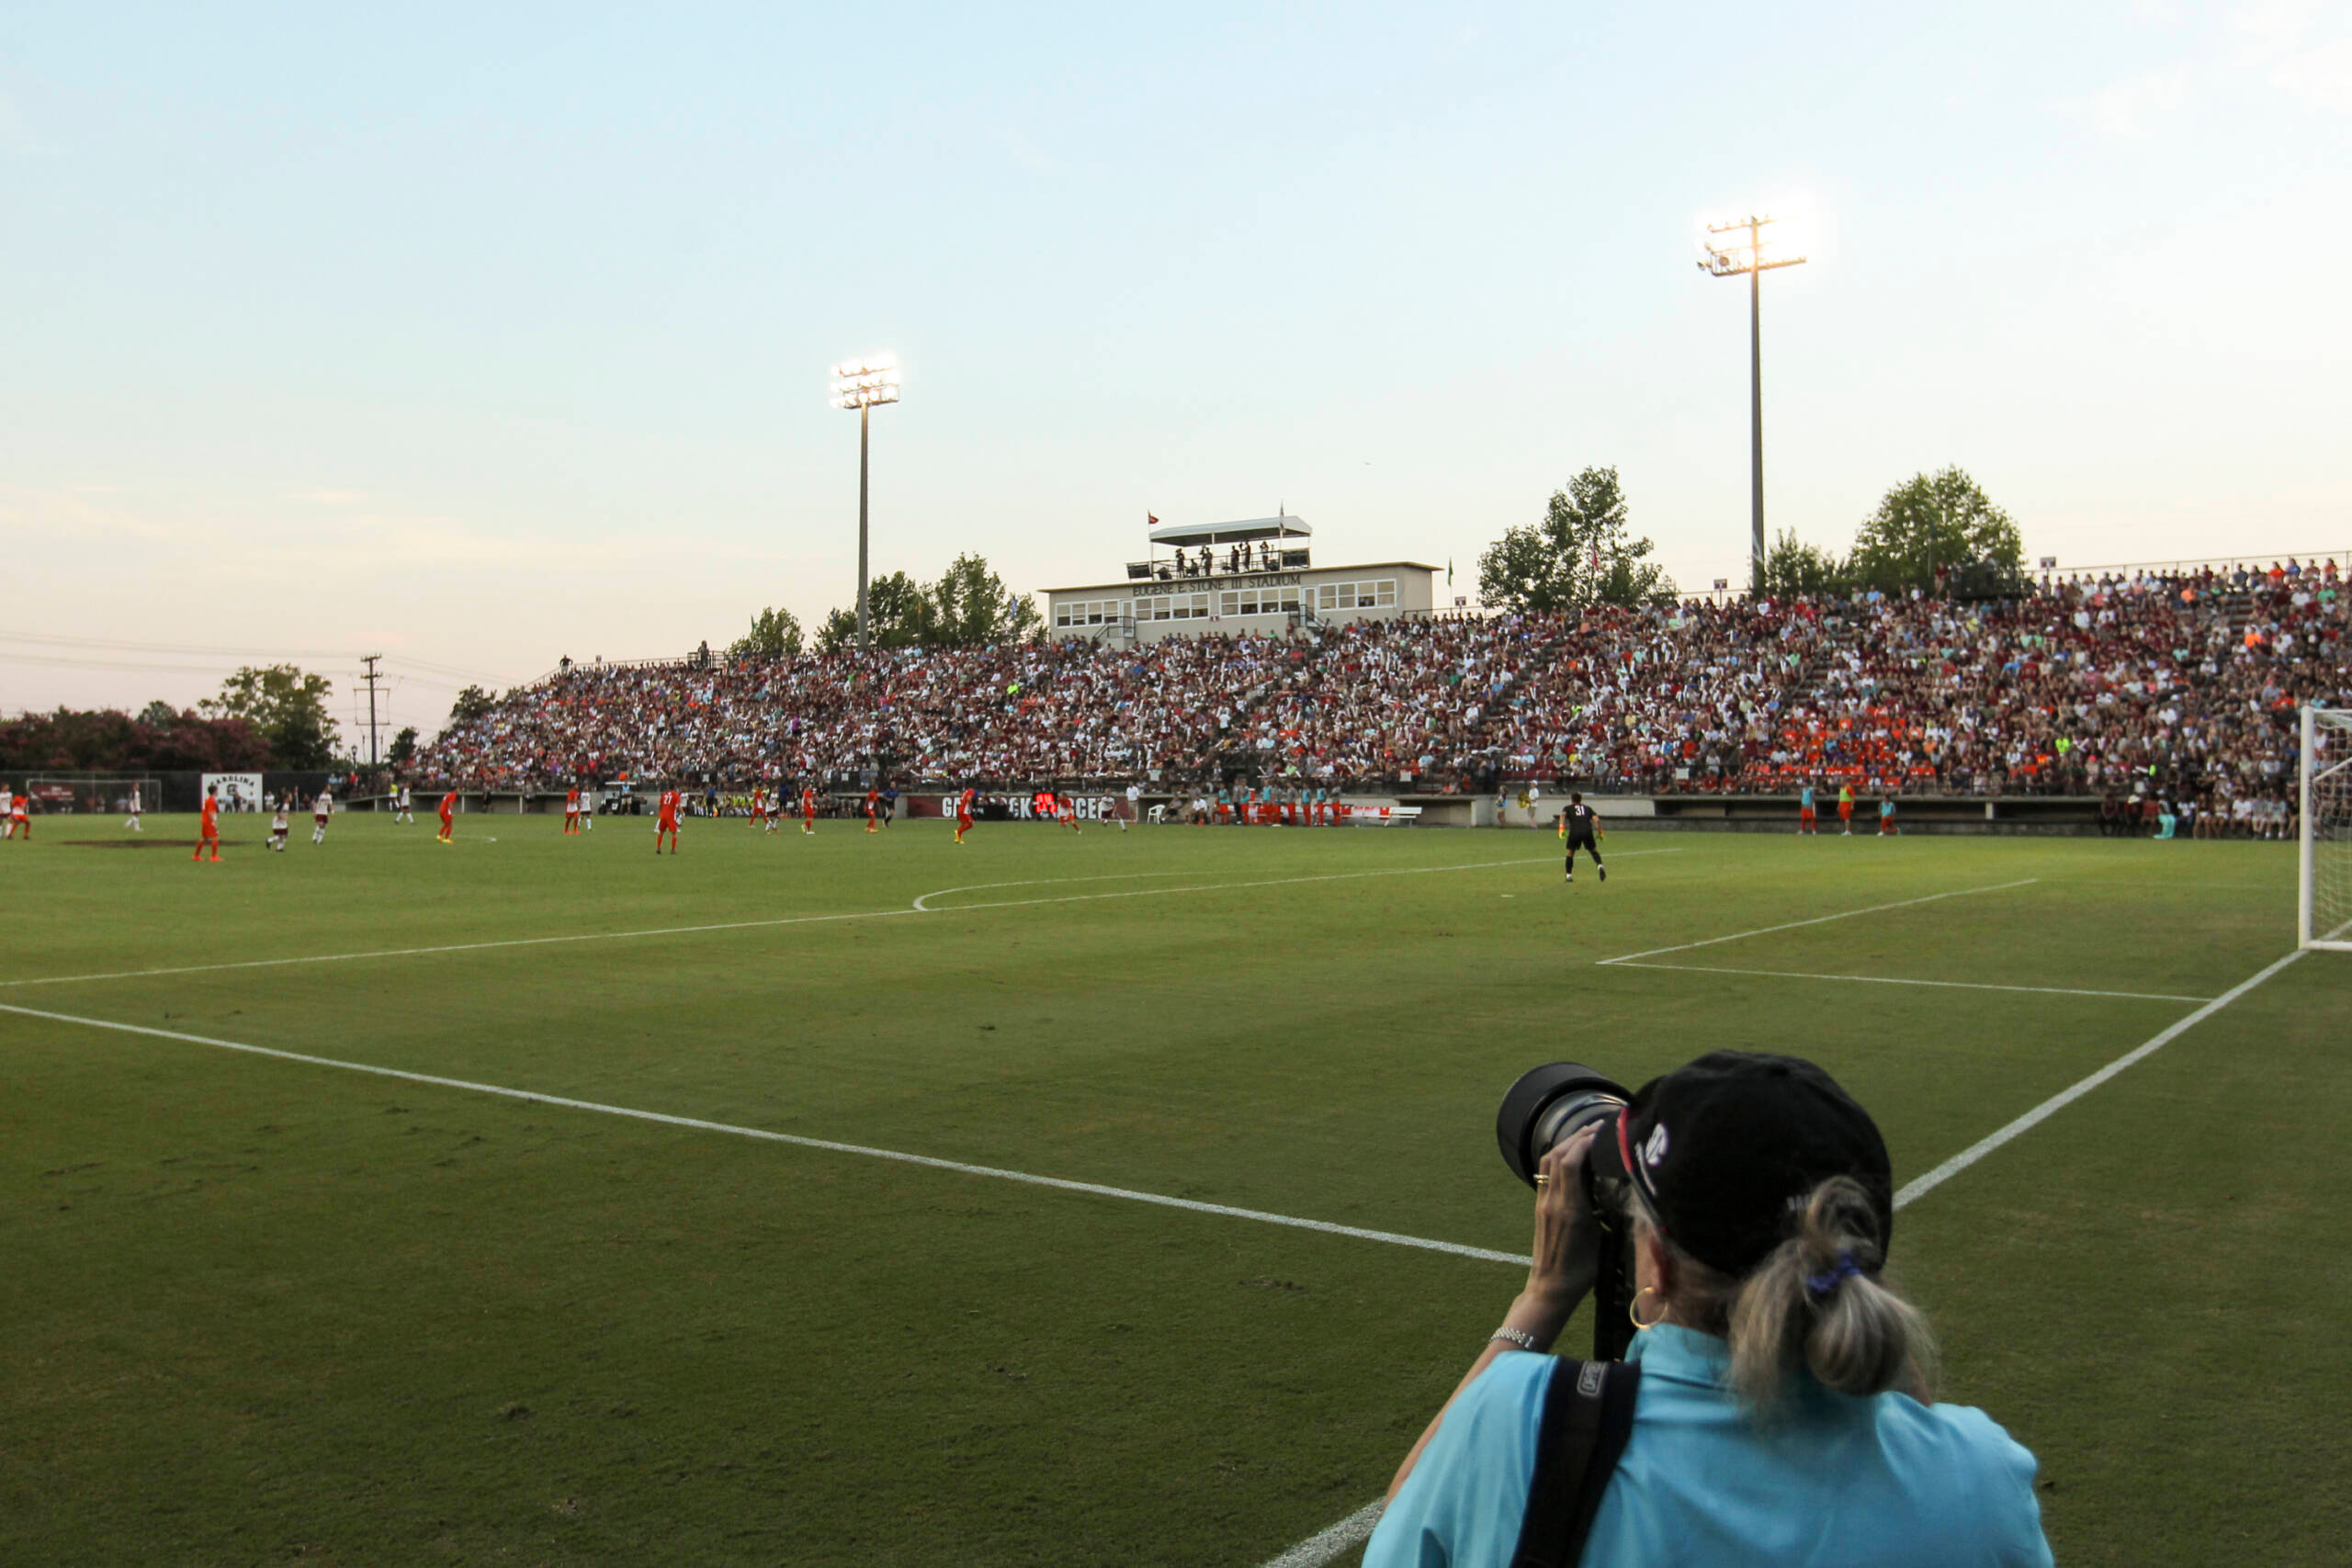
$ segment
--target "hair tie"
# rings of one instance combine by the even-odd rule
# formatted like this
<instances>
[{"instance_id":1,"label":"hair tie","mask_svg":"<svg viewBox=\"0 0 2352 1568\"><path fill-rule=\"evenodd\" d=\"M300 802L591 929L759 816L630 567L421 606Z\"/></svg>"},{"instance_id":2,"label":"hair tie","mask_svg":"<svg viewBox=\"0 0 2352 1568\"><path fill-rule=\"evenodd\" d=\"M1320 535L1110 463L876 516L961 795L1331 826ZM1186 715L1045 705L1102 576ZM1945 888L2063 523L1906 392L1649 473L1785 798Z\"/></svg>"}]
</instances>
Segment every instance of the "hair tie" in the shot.
<instances>
[{"instance_id":1,"label":"hair tie","mask_svg":"<svg viewBox=\"0 0 2352 1568\"><path fill-rule=\"evenodd\" d=\"M1805 1284L1808 1293L1816 1302L1824 1300L1835 1293L1843 1280L1862 1273L1850 1250L1840 1249L1835 1265L1829 1271L1806 1277Z\"/></svg>"}]
</instances>

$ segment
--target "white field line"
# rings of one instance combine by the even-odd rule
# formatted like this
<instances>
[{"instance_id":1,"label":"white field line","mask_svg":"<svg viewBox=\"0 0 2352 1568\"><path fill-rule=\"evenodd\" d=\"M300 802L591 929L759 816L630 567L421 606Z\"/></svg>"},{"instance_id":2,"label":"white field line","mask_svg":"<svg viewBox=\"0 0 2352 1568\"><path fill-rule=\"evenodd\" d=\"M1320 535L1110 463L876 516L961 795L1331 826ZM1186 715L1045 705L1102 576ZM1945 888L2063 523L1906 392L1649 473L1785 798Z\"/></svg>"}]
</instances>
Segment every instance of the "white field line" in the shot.
<instances>
[{"instance_id":1,"label":"white field line","mask_svg":"<svg viewBox=\"0 0 2352 1568\"><path fill-rule=\"evenodd\" d=\"M2290 953L2169 1026L2146 1042L1902 1187L1894 1197L1894 1208L1901 1210L1976 1162L2154 1053L2248 993L2301 957L2305 949ZM1369 1539L1385 1504L1377 1499L1353 1514L1266 1562L1262 1568L1323 1568L1356 1545Z\"/></svg>"},{"instance_id":2,"label":"white field line","mask_svg":"<svg viewBox=\"0 0 2352 1568\"><path fill-rule=\"evenodd\" d=\"M1298 1543L1267 1562L1263 1568L1321 1568L1343 1553L1367 1541L1376 1525L1385 1506L1384 1499L1375 1499L1353 1514Z\"/></svg>"},{"instance_id":3,"label":"white field line","mask_svg":"<svg viewBox=\"0 0 2352 1568\"><path fill-rule=\"evenodd\" d=\"M1746 939L1765 934L1860 917L1870 914L1956 897L2026 886L2038 882L2040 878L2028 878L2011 883L1951 891L1850 910L1652 950L1597 961L1600 964L1623 964L1642 959Z\"/></svg>"},{"instance_id":4,"label":"white field line","mask_svg":"<svg viewBox=\"0 0 2352 1568\"><path fill-rule=\"evenodd\" d=\"M1869 976L1778 971L1704 965L1647 963L1623 959L1607 961L1616 966L1645 969L1952 988L1968 988L2052 995L2199 1003L2214 999L2205 997L2128 991L1963 982Z\"/></svg>"},{"instance_id":5,"label":"white field line","mask_svg":"<svg viewBox=\"0 0 2352 1568\"><path fill-rule=\"evenodd\" d=\"M54 1022L191 1043L317 1066L706 1132L718 1133L827 1152L873 1157L922 1168L1306 1230L1521 1267L1529 1260L1521 1255L1384 1231L984 1166L937 1157L580 1100L519 1089L315 1055L192 1033L0 1003L0 1012Z\"/></svg>"},{"instance_id":6,"label":"white field line","mask_svg":"<svg viewBox=\"0 0 2352 1568\"><path fill-rule=\"evenodd\" d=\"M1894 1197L1895 1207L1905 1206L2163 1047L2201 1021L2216 1014L2300 959L2306 950L2293 951L2169 1026L2146 1042L1905 1185Z\"/></svg>"},{"instance_id":7,"label":"white field line","mask_svg":"<svg viewBox=\"0 0 2352 1568\"><path fill-rule=\"evenodd\" d=\"M947 915L975 910L1118 897L1127 897L1547 863L1552 857L1544 857L1249 881L1201 885L1186 887L999 901L933 909L925 901L950 893L985 888L1115 879L1111 877L1050 878L928 892L902 908L787 917L605 932L579 933L110 972L0 980L0 988L73 984L306 964L332 964L577 942L629 940L918 915ZM1680 853L1679 849L1629 852L1625 854ZM1131 874L1175 876L1198 874L1176 872Z\"/></svg>"}]
</instances>

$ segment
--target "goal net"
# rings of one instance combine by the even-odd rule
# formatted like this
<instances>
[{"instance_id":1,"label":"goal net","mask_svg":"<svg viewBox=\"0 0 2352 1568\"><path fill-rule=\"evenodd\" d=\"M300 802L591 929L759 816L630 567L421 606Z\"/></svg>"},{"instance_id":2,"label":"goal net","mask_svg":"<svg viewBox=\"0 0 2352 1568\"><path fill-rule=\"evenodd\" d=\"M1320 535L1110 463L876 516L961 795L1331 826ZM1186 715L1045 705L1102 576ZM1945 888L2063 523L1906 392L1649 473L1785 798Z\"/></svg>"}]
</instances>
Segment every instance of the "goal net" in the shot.
<instances>
[{"instance_id":1,"label":"goal net","mask_svg":"<svg viewBox=\"0 0 2352 1568\"><path fill-rule=\"evenodd\" d=\"M2352 951L2352 711L2308 707L2301 711L2299 940L2301 946Z\"/></svg>"},{"instance_id":2,"label":"goal net","mask_svg":"<svg viewBox=\"0 0 2352 1568\"><path fill-rule=\"evenodd\" d=\"M28 779L28 793L40 810L97 816L111 814L129 817L135 794L139 809L144 814L157 814L164 809L164 782L155 775L106 775L85 773L35 775Z\"/></svg>"}]
</instances>

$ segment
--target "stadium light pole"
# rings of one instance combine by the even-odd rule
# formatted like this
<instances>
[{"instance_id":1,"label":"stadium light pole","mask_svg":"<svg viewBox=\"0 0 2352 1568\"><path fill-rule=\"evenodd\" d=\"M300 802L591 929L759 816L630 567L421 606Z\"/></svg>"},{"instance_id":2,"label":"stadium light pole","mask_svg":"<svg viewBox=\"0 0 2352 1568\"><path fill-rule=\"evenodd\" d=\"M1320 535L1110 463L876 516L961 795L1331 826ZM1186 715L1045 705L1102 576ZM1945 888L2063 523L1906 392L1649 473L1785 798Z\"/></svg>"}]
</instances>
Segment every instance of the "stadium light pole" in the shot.
<instances>
[{"instance_id":1,"label":"stadium light pole","mask_svg":"<svg viewBox=\"0 0 2352 1568\"><path fill-rule=\"evenodd\" d=\"M1708 254L1696 265L1714 277L1747 275L1751 287L1751 592L1760 597L1764 587L1765 545L1760 359L1760 272L1802 264L1808 259L1804 254L1766 259L1764 228L1787 219L1770 215L1752 215L1745 219L1705 224L1702 243ZM1744 236L1724 240L1716 236Z\"/></svg>"},{"instance_id":2,"label":"stadium light pole","mask_svg":"<svg viewBox=\"0 0 2352 1568\"><path fill-rule=\"evenodd\" d=\"M886 355L834 365L833 407L857 410L860 414L860 479L858 523L858 573L856 611L857 645L861 652L868 648L868 466L871 407L899 401L899 381L894 357Z\"/></svg>"}]
</instances>

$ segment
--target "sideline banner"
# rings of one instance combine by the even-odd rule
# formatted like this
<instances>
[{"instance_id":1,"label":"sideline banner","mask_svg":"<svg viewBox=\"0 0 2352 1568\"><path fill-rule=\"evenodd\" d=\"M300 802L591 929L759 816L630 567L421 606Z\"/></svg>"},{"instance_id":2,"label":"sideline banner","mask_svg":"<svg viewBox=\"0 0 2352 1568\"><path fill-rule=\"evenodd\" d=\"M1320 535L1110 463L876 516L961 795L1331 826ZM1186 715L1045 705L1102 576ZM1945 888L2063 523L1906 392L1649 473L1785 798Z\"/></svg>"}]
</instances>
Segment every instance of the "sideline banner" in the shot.
<instances>
[{"instance_id":1,"label":"sideline banner","mask_svg":"<svg viewBox=\"0 0 2352 1568\"><path fill-rule=\"evenodd\" d=\"M1025 794L982 793L975 795L975 818L982 821L1042 821L1033 795ZM1075 818L1081 823L1114 821L1125 804L1124 795L1078 795L1070 797ZM954 818L957 794L916 794L902 795L902 803L910 818Z\"/></svg>"},{"instance_id":2,"label":"sideline banner","mask_svg":"<svg viewBox=\"0 0 2352 1568\"><path fill-rule=\"evenodd\" d=\"M203 773L199 778L198 799L209 790L216 790L223 810L231 812L253 812L261 810L264 797L263 774L256 773Z\"/></svg>"}]
</instances>

